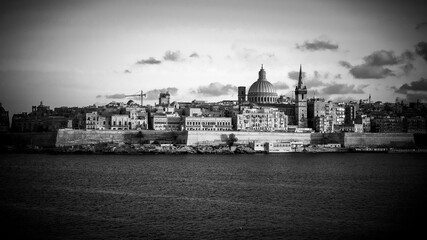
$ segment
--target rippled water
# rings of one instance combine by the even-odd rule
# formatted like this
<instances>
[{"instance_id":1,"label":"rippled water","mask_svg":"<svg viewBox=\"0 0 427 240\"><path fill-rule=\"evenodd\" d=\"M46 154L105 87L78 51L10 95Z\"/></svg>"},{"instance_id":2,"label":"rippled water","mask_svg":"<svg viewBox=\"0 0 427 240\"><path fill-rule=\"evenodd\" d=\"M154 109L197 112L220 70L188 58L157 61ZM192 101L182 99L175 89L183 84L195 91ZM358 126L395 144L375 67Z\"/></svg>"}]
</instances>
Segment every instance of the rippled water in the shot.
<instances>
[{"instance_id":1,"label":"rippled water","mask_svg":"<svg viewBox=\"0 0 427 240\"><path fill-rule=\"evenodd\" d=\"M15 238L42 239L228 239L376 239L399 235L406 236L420 230L426 223L427 160L426 155L416 154L306 154L267 155L145 155L137 156L115 155L66 155L22 154L0 155L0 211L3 230L13 234Z\"/></svg>"}]
</instances>

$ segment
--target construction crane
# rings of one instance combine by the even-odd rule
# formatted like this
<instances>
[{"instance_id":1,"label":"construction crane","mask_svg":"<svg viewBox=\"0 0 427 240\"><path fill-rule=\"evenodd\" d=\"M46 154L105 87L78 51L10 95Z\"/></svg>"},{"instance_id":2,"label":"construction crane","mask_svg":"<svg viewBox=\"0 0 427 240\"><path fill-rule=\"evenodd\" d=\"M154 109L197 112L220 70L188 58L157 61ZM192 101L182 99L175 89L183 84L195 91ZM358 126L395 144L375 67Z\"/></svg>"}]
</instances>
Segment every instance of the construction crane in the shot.
<instances>
[{"instance_id":1,"label":"construction crane","mask_svg":"<svg viewBox=\"0 0 427 240\"><path fill-rule=\"evenodd\" d=\"M140 97L141 101L141 108L143 105L143 97L146 97L146 94L141 90L139 94L127 95L124 96L127 97Z\"/></svg>"}]
</instances>

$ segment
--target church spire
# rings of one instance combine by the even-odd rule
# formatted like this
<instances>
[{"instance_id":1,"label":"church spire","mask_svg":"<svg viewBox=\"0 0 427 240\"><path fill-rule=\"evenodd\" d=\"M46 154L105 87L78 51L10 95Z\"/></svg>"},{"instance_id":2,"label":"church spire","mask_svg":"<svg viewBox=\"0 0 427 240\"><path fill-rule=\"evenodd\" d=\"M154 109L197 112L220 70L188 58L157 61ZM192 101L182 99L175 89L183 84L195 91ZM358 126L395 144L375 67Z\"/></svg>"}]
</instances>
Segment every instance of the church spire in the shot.
<instances>
[{"instance_id":1,"label":"church spire","mask_svg":"<svg viewBox=\"0 0 427 240\"><path fill-rule=\"evenodd\" d=\"M300 69L299 73L298 84L297 86L300 90L303 86L302 85L302 67L300 63Z\"/></svg>"},{"instance_id":2,"label":"church spire","mask_svg":"<svg viewBox=\"0 0 427 240\"><path fill-rule=\"evenodd\" d=\"M259 72L259 79L258 79L259 81L266 80L266 73L264 69L263 70L263 65L262 63L261 68Z\"/></svg>"}]
</instances>

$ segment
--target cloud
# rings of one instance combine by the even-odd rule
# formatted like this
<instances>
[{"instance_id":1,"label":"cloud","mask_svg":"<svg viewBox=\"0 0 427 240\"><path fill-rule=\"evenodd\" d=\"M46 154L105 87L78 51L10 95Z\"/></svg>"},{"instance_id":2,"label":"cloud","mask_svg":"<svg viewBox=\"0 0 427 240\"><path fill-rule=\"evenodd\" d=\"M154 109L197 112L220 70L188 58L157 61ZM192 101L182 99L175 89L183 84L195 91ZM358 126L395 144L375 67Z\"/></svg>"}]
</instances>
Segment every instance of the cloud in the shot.
<instances>
[{"instance_id":1,"label":"cloud","mask_svg":"<svg viewBox=\"0 0 427 240\"><path fill-rule=\"evenodd\" d=\"M395 91L397 93L407 94L409 90L410 91L426 91L427 93L427 78L420 78L420 80L411 82L409 85L407 83L403 84L400 88Z\"/></svg>"},{"instance_id":2,"label":"cloud","mask_svg":"<svg viewBox=\"0 0 427 240\"><path fill-rule=\"evenodd\" d=\"M126 74L133 73L129 70L128 69L124 70L124 73Z\"/></svg>"},{"instance_id":3,"label":"cloud","mask_svg":"<svg viewBox=\"0 0 427 240\"><path fill-rule=\"evenodd\" d=\"M183 60L183 59L182 55L180 51L172 51L168 50L170 51L166 51L164 57L162 58L166 61L173 61L175 62Z\"/></svg>"},{"instance_id":4,"label":"cloud","mask_svg":"<svg viewBox=\"0 0 427 240\"><path fill-rule=\"evenodd\" d=\"M342 79L342 78L341 74L338 74L334 76L334 79Z\"/></svg>"},{"instance_id":5,"label":"cloud","mask_svg":"<svg viewBox=\"0 0 427 240\"><path fill-rule=\"evenodd\" d=\"M148 64L160 64L161 62L161 61L154 59L156 58L151 57L145 60L144 59L142 60L137 61L137 64L143 64L141 65Z\"/></svg>"},{"instance_id":6,"label":"cloud","mask_svg":"<svg viewBox=\"0 0 427 240\"><path fill-rule=\"evenodd\" d=\"M104 96L100 95L97 95L96 98L102 98Z\"/></svg>"},{"instance_id":7,"label":"cloud","mask_svg":"<svg viewBox=\"0 0 427 240\"><path fill-rule=\"evenodd\" d=\"M299 71L290 71L292 72L288 72L288 78L295 80L298 80L299 78ZM305 72L302 72L302 78L305 78L306 75Z\"/></svg>"},{"instance_id":8,"label":"cloud","mask_svg":"<svg viewBox=\"0 0 427 240\"><path fill-rule=\"evenodd\" d=\"M399 67L406 75L415 68L411 62L415 59L415 53L408 50L404 51L400 56L396 55L393 51L378 50L363 58L363 64L353 66L353 65L346 61L339 61L340 65L348 69L351 75L352 74L354 78L359 79L380 79L385 78L389 76L397 76L388 66L394 66L404 64L404 65Z\"/></svg>"},{"instance_id":9,"label":"cloud","mask_svg":"<svg viewBox=\"0 0 427 240\"><path fill-rule=\"evenodd\" d=\"M427 42L418 42L420 43L416 44L415 48L415 52L419 55L425 60L427 61Z\"/></svg>"},{"instance_id":10,"label":"cloud","mask_svg":"<svg viewBox=\"0 0 427 240\"><path fill-rule=\"evenodd\" d=\"M418 24L417 24L415 28L416 30L420 30L422 28L427 27L427 22L422 22Z\"/></svg>"},{"instance_id":11,"label":"cloud","mask_svg":"<svg viewBox=\"0 0 427 240\"><path fill-rule=\"evenodd\" d=\"M211 83L207 86L201 86L194 92L205 96L220 96L229 94L229 92L237 92L237 87L230 84L225 85L221 83L217 82L213 82L215 83Z\"/></svg>"},{"instance_id":12,"label":"cloud","mask_svg":"<svg viewBox=\"0 0 427 240\"><path fill-rule=\"evenodd\" d=\"M297 43L296 48L302 50L317 51L330 50L334 51L338 49L339 48L338 44L333 44L329 42L331 41L316 40L314 40L310 42L309 41L305 41L304 44L300 45L298 44Z\"/></svg>"},{"instance_id":13,"label":"cloud","mask_svg":"<svg viewBox=\"0 0 427 240\"><path fill-rule=\"evenodd\" d=\"M353 101L351 102L356 102L358 101L354 98L350 96L338 96L332 99L333 102L348 102Z\"/></svg>"},{"instance_id":14,"label":"cloud","mask_svg":"<svg viewBox=\"0 0 427 240\"><path fill-rule=\"evenodd\" d=\"M268 63L274 61L278 60L277 59L274 53L266 52L260 52L254 49L246 48L240 48L233 44L232 49L237 57L245 61L251 62L262 63Z\"/></svg>"},{"instance_id":15,"label":"cloud","mask_svg":"<svg viewBox=\"0 0 427 240\"><path fill-rule=\"evenodd\" d=\"M126 94L113 94L111 95L105 95L105 98L110 99L122 99L126 98ZM97 98L99 96L98 94Z\"/></svg>"},{"instance_id":16,"label":"cloud","mask_svg":"<svg viewBox=\"0 0 427 240\"><path fill-rule=\"evenodd\" d=\"M352 66L349 62L345 61L339 61L339 64L344 67L347 68L351 68Z\"/></svg>"},{"instance_id":17,"label":"cloud","mask_svg":"<svg viewBox=\"0 0 427 240\"><path fill-rule=\"evenodd\" d=\"M172 99L173 95L176 95L178 91L178 88L172 87L167 87L169 88L156 89L150 90L146 92L145 92L147 101L148 100L157 100L159 97L160 93L162 93L169 92L171 96Z\"/></svg>"},{"instance_id":18,"label":"cloud","mask_svg":"<svg viewBox=\"0 0 427 240\"><path fill-rule=\"evenodd\" d=\"M331 95L334 94L360 94L365 93L363 89L367 87L369 85L361 85L357 87L355 85L341 84L335 83L331 83L320 91L323 94Z\"/></svg>"},{"instance_id":19,"label":"cloud","mask_svg":"<svg viewBox=\"0 0 427 240\"><path fill-rule=\"evenodd\" d=\"M355 78L360 79L379 79L384 78L390 76L395 76L395 75L391 69L385 68L381 66L372 66L365 64L361 65L357 65L350 69L350 72Z\"/></svg>"},{"instance_id":20,"label":"cloud","mask_svg":"<svg viewBox=\"0 0 427 240\"><path fill-rule=\"evenodd\" d=\"M289 89L289 86L284 82L282 81L278 82L280 81L273 83L273 86L276 88L274 89L281 90Z\"/></svg>"},{"instance_id":21,"label":"cloud","mask_svg":"<svg viewBox=\"0 0 427 240\"><path fill-rule=\"evenodd\" d=\"M195 52L193 53L188 57L195 58L199 58L199 55Z\"/></svg>"}]
</instances>

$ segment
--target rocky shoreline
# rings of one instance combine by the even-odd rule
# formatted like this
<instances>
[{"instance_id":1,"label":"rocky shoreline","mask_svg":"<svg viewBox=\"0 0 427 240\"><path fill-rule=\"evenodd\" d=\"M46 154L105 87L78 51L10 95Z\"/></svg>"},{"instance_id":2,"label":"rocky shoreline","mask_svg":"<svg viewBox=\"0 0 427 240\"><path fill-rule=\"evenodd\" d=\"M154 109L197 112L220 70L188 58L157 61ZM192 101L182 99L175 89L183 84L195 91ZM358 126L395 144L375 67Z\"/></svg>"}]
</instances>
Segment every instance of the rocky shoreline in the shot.
<instances>
[{"instance_id":1,"label":"rocky shoreline","mask_svg":"<svg viewBox=\"0 0 427 240\"><path fill-rule=\"evenodd\" d=\"M214 145L216 146L206 145L193 146L170 144L125 144L103 143L93 144L62 147L46 148L35 146L7 146L0 148L0 152L5 153L38 153L61 154L244 154L267 153L263 151L256 151L247 145L238 145L234 146L222 145ZM295 150L295 152L314 153L335 153L358 152L358 153L367 152L408 153L427 153L427 149L404 149L382 148L335 148L321 147L314 145L309 145Z\"/></svg>"}]
</instances>

